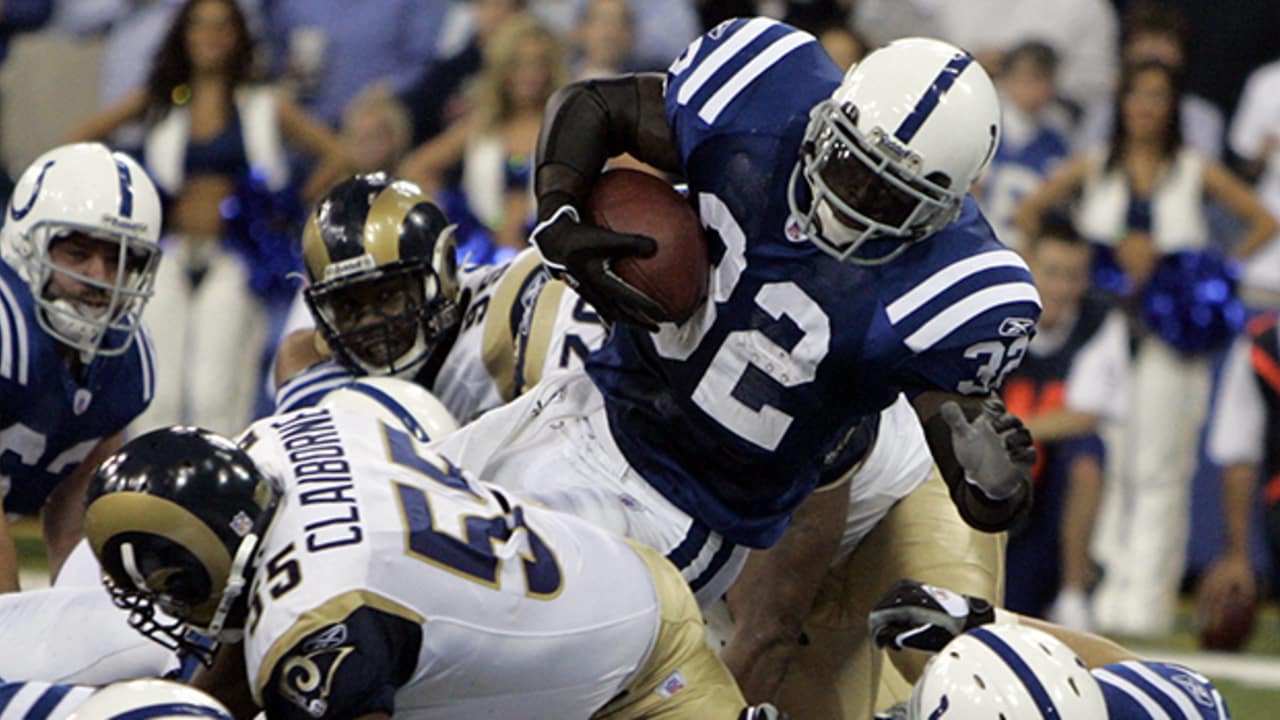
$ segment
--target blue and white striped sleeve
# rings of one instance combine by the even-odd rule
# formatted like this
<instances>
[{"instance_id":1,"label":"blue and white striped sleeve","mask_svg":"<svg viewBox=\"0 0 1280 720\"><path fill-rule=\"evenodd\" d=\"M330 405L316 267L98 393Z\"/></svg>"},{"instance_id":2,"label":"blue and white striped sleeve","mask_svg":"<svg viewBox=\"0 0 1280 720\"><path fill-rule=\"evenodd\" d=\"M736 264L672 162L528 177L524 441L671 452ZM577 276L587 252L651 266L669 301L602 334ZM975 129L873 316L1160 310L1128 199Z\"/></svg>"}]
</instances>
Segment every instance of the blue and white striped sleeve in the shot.
<instances>
[{"instance_id":1,"label":"blue and white striped sleeve","mask_svg":"<svg viewBox=\"0 0 1280 720\"><path fill-rule=\"evenodd\" d=\"M1101 688L1107 705L1109 720L1228 720L1230 715L1222 696L1208 679L1192 670L1176 664L1150 661L1127 661L1096 668L1091 671Z\"/></svg>"},{"instance_id":2,"label":"blue and white striped sleeve","mask_svg":"<svg viewBox=\"0 0 1280 720\"><path fill-rule=\"evenodd\" d=\"M33 682L0 682L0 720L62 720L67 717L97 690L93 687Z\"/></svg>"},{"instance_id":3,"label":"blue and white striped sleeve","mask_svg":"<svg viewBox=\"0 0 1280 720\"><path fill-rule=\"evenodd\" d=\"M693 41L667 70L665 96L666 115L675 133L682 159L687 161L701 142L721 133L743 131L778 132L798 107L808 108L832 91L843 76L813 35L769 18L727 20ZM762 97L768 101L750 101Z\"/></svg>"},{"instance_id":4,"label":"blue and white striped sleeve","mask_svg":"<svg viewBox=\"0 0 1280 720\"><path fill-rule=\"evenodd\" d=\"M1026 264L1012 249L996 248L961 259L938 269L887 303L885 309L886 319L911 355L906 364L908 391L933 388L964 394L984 394L998 388L1005 376L1017 366L1030 341L1041 307L1039 295Z\"/></svg>"},{"instance_id":5,"label":"blue and white striped sleeve","mask_svg":"<svg viewBox=\"0 0 1280 720\"><path fill-rule=\"evenodd\" d=\"M275 414L281 414L316 405L331 391L350 384L356 377L351 371L332 361L316 364L291 378L281 385L275 396Z\"/></svg>"}]
</instances>

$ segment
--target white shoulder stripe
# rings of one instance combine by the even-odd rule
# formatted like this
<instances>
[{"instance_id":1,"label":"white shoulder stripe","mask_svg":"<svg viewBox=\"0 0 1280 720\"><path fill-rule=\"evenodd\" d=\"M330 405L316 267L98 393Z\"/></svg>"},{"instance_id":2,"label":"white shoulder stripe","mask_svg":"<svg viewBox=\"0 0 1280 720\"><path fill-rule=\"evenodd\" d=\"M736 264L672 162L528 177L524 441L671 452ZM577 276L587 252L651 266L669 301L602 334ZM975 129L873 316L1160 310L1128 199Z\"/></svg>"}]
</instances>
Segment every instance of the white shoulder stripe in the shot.
<instances>
[{"instance_id":1,"label":"white shoulder stripe","mask_svg":"<svg viewBox=\"0 0 1280 720\"><path fill-rule=\"evenodd\" d=\"M9 315L5 309L9 307L7 300L0 296L0 377L13 378L13 372L14 356L17 352L13 336L13 329L8 319Z\"/></svg>"},{"instance_id":2,"label":"white shoulder stripe","mask_svg":"<svg viewBox=\"0 0 1280 720\"><path fill-rule=\"evenodd\" d=\"M154 351L148 333L144 327L138 331L136 338L139 348L142 372L143 396L144 402L148 402L153 398L154 388Z\"/></svg>"},{"instance_id":3,"label":"white shoulder stripe","mask_svg":"<svg viewBox=\"0 0 1280 720\"><path fill-rule=\"evenodd\" d=\"M681 105L685 105L717 71L744 47L778 22L761 16L747 22L704 59L680 87L677 96L677 102Z\"/></svg>"},{"instance_id":4,"label":"white shoulder stripe","mask_svg":"<svg viewBox=\"0 0 1280 720\"><path fill-rule=\"evenodd\" d=\"M698 112L699 117L708 124L713 123L721 112L755 79L770 67L792 51L810 42L816 42L816 38L806 33L792 32L775 41L732 76L729 81L719 88Z\"/></svg>"},{"instance_id":5,"label":"white shoulder stripe","mask_svg":"<svg viewBox=\"0 0 1280 720\"><path fill-rule=\"evenodd\" d=\"M1130 661L1122 665L1134 672L1156 688L1163 694L1177 705L1179 709L1188 719L1196 718L1202 715L1192 703L1185 692L1166 679L1141 663Z\"/></svg>"},{"instance_id":6,"label":"white shoulder stripe","mask_svg":"<svg viewBox=\"0 0 1280 720\"><path fill-rule=\"evenodd\" d=\"M1171 720L1170 716L1156 703L1137 687L1127 680L1105 669L1092 670L1092 675L1101 683L1111 686L1119 690L1139 704L1151 720Z\"/></svg>"},{"instance_id":7,"label":"white shoulder stripe","mask_svg":"<svg viewBox=\"0 0 1280 720\"><path fill-rule=\"evenodd\" d=\"M890 323L896 323L944 291L966 278L988 269L999 267L1014 267L1029 271L1024 261L1016 252L1006 249L1000 249L979 254L942 268L893 302L886 308Z\"/></svg>"},{"instance_id":8,"label":"white shoulder stripe","mask_svg":"<svg viewBox=\"0 0 1280 720\"><path fill-rule=\"evenodd\" d=\"M29 349L29 341L27 324L20 305L7 284L0 282L0 297L8 308L13 319L13 326L9 327L4 318L0 316L0 326L4 327L2 339L11 350L4 352L4 348L0 346L0 375L16 380L20 385L26 385L28 381ZM1 316L4 310L0 309Z\"/></svg>"},{"instance_id":9,"label":"white shoulder stripe","mask_svg":"<svg viewBox=\"0 0 1280 720\"><path fill-rule=\"evenodd\" d=\"M916 353L926 350L962 326L965 322L995 307L1016 302L1030 302L1040 306L1040 299L1034 286L1028 282L1014 282L989 287L966 297L940 312L904 340L905 344Z\"/></svg>"}]
</instances>

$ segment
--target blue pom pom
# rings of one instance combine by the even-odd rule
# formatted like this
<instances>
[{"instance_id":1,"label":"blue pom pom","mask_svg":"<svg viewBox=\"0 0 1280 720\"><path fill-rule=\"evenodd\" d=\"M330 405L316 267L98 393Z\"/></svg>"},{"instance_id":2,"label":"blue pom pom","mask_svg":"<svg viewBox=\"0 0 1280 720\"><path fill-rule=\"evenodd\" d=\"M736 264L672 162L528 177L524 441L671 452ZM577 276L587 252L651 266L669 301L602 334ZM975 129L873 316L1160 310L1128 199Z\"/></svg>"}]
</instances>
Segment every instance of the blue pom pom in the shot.
<instances>
[{"instance_id":1,"label":"blue pom pom","mask_svg":"<svg viewBox=\"0 0 1280 720\"><path fill-rule=\"evenodd\" d=\"M1235 290L1239 275L1238 268L1220 255L1209 252L1180 252L1162 257L1141 297L1141 317L1146 326L1178 351L1187 355L1198 355L1224 347L1239 333L1246 319L1246 311L1236 296Z\"/></svg>"}]
</instances>

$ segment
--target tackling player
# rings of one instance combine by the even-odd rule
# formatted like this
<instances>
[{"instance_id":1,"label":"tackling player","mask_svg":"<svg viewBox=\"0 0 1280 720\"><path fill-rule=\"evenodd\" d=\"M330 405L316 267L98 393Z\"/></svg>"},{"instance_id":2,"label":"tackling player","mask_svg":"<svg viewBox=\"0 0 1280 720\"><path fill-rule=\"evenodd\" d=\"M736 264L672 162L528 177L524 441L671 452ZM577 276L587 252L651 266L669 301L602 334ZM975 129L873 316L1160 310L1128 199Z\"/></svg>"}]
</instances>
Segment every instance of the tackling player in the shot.
<instances>
[{"instance_id":1,"label":"tackling player","mask_svg":"<svg viewBox=\"0 0 1280 720\"><path fill-rule=\"evenodd\" d=\"M277 413L314 405L327 393L361 375L407 378L432 391L461 422L508 401L536 383L544 371L580 365L587 352L601 343L605 331L596 314L562 284L550 279L533 248L502 265L456 269L453 225L416 185L379 174L352 177L329 191L311 214L303 234L303 248L309 283L303 293L316 329L294 332L284 341L276 363Z\"/></svg>"},{"instance_id":2,"label":"tackling player","mask_svg":"<svg viewBox=\"0 0 1280 720\"><path fill-rule=\"evenodd\" d=\"M71 549L82 536L83 492L96 465L119 446L123 428L150 403L156 374L149 341L138 318L150 294L160 253L161 210L158 195L146 172L132 159L94 142L61 146L38 157L20 176L12 194L0 240L0 462L0 591L18 590L18 560L5 517L41 515L51 576L56 576Z\"/></svg>"},{"instance_id":3,"label":"tackling player","mask_svg":"<svg viewBox=\"0 0 1280 720\"><path fill-rule=\"evenodd\" d=\"M208 432L181 428L156 431L133 440L103 464L90 487L85 531L119 601L133 610L135 627L167 644L185 644L181 623L232 644L220 649L210 670L195 681L242 717L263 708L271 718L469 718L481 716L535 718L776 718L773 708L747 708L730 674L705 645L698 607L678 573L653 551L626 542L574 517L529 505L493 486L477 481L386 420L323 405L258 421L236 443ZM180 620L174 624L157 623L157 608Z\"/></svg>"}]
</instances>

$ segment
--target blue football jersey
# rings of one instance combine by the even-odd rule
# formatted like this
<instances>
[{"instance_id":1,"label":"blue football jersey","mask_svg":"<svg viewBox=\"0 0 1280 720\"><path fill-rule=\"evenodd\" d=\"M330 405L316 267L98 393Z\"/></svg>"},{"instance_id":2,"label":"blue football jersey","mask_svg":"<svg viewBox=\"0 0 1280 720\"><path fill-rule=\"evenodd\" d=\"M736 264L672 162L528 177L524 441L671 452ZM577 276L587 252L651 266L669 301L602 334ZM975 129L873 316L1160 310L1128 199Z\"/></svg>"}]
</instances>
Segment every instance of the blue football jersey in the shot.
<instances>
[{"instance_id":1,"label":"blue football jersey","mask_svg":"<svg viewBox=\"0 0 1280 720\"><path fill-rule=\"evenodd\" d=\"M99 441L120 431L147 407L153 394L155 372L150 340L143 329L123 355L97 357L76 377L60 354L60 344L39 326L36 306L27 283L8 265L0 261L0 484L5 488L4 511L28 515L37 513L60 480L86 457Z\"/></svg>"},{"instance_id":2,"label":"blue football jersey","mask_svg":"<svg viewBox=\"0 0 1280 720\"><path fill-rule=\"evenodd\" d=\"M759 18L724 22L695 41L668 69L665 91L666 112L710 247L712 269L706 304L690 321L652 334L620 324L602 349L590 357L586 368L605 397L613 436L633 467L677 505L734 542L759 547L772 545L785 529L789 513L818 484L827 458L839 457L859 422L889 406L900 391L915 393L928 389L981 395L997 387L1023 354L1039 314L1039 300L1026 264L1000 243L971 198L955 222L883 266L860 266L835 260L804 237L789 216L786 186L797 161L810 109L836 89L842 74L811 35L771 20Z\"/></svg>"},{"instance_id":3,"label":"blue football jersey","mask_svg":"<svg viewBox=\"0 0 1280 720\"><path fill-rule=\"evenodd\" d=\"M1227 720L1231 717L1221 695L1207 678L1185 667L1169 663L1149 661L1129 661L1104 666L1090 671L1101 686L1108 710L1109 720Z\"/></svg>"},{"instance_id":4,"label":"blue football jersey","mask_svg":"<svg viewBox=\"0 0 1280 720\"><path fill-rule=\"evenodd\" d=\"M982 182L981 206L1003 242L1015 237L1014 214L1019 204L1042 184L1054 167L1068 156L1070 150L1065 136L1053 126L1041 126L1024 144L1019 145L1009 142L1008 137L1003 137Z\"/></svg>"}]
</instances>

